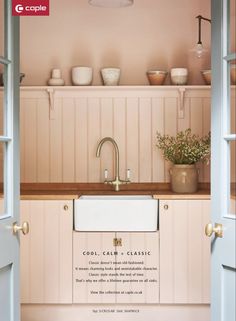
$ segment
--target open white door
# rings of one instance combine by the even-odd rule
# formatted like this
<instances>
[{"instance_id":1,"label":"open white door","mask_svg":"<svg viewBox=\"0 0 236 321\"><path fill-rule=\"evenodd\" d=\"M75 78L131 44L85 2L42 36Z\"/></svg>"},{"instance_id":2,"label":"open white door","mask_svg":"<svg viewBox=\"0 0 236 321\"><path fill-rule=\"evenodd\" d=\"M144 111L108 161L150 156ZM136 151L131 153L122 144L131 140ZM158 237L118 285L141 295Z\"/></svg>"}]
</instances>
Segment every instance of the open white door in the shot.
<instances>
[{"instance_id":1,"label":"open white door","mask_svg":"<svg viewBox=\"0 0 236 321\"><path fill-rule=\"evenodd\" d=\"M0 176L1 186L0 211L0 321L20 321L19 286L19 237L17 233L13 234L13 224L18 221L19 211L19 116L19 17L12 17L11 8L11 0L5 0L4 5L4 11L1 17L4 21L4 38L3 49L0 53L0 62L4 67L4 87L0 90L4 90L4 97L1 103L0 132L0 168L1 172Z\"/></svg>"},{"instance_id":2,"label":"open white door","mask_svg":"<svg viewBox=\"0 0 236 321\"><path fill-rule=\"evenodd\" d=\"M236 248L235 236L236 224L236 200L235 195L236 175L235 171L236 163L235 155L236 137L235 124L236 120L235 111L235 86L230 86L230 67L236 60L235 47L235 0L212 0L212 105L212 180L212 225L207 225L206 232L209 236L213 233L212 240L212 275L211 282L212 292L211 321L236 321L235 305L236 299Z\"/></svg>"}]
</instances>

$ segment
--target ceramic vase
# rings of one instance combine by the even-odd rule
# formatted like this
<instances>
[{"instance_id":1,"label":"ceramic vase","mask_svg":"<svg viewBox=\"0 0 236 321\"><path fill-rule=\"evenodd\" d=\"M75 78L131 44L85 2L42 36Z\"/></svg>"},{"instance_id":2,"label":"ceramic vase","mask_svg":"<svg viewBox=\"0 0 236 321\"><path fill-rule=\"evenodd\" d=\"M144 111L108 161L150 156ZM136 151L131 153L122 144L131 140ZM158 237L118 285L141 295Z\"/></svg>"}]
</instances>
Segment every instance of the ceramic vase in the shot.
<instances>
[{"instance_id":1,"label":"ceramic vase","mask_svg":"<svg viewBox=\"0 0 236 321\"><path fill-rule=\"evenodd\" d=\"M198 169L197 169L195 164L193 165L180 165L174 164L172 168L170 169L171 189L173 192L180 193L195 193L198 189Z\"/></svg>"}]
</instances>

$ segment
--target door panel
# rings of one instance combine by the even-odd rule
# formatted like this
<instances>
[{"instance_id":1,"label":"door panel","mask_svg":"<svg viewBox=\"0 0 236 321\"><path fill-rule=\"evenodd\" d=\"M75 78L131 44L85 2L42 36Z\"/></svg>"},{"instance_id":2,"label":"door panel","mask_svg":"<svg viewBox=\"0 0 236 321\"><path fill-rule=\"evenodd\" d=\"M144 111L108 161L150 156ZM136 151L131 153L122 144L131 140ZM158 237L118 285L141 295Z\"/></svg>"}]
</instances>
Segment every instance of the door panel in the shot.
<instances>
[{"instance_id":1,"label":"door panel","mask_svg":"<svg viewBox=\"0 0 236 321\"><path fill-rule=\"evenodd\" d=\"M0 137L0 163L1 175L0 174L1 191L4 196L4 205L2 197L0 203L1 208L0 221L0 315L1 321L20 321L19 304L19 240L18 233L13 234L13 224L18 221L19 211L19 148L18 144L19 132L19 37L19 17L12 17L11 10L11 0L1 1L1 5L0 16L1 32L5 35L0 38L5 40L0 43L0 72L4 72L4 97L1 101L1 105L2 109L0 115L1 124Z\"/></svg>"},{"instance_id":2,"label":"door panel","mask_svg":"<svg viewBox=\"0 0 236 321\"><path fill-rule=\"evenodd\" d=\"M232 141L229 143L230 153L230 180L229 185L230 193L230 197L228 201L228 210L229 214L236 215L236 199L235 195L236 187L236 162L235 158L236 152L236 141Z\"/></svg>"},{"instance_id":3,"label":"door panel","mask_svg":"<svg viewBox=\"0 0 236 321\"><path fill-rule=\"evenodd\" d=\"M230 24L229 22L230 28L230 33L229 31L230 37L229 51L232 52L230 53L236 52L236 4L235 0L230 0L230 10L229 14L230 18Z\"/></svg>"},{"instance_id":4,"label":"door panel","mask_svg":"<svg viewBox=\"0 0 236 321\"><path fill-rule=\"evenodd\" d=\"M4 215L5 215L5 199L4 182L4 159L5 143L0 142L0 188L2 192L1 195L2 193L0 200L0 217Z\"/></svg>"},{"instance_id":5,"label":"door panel","mask_svg":"<svg viewBox=\"0 0 236 321\"><path fill-rule=\"evenodd\" d=\"M211 174L212 180L211 184L212 198L212 227L216 224L221 224L222 235L217 234L213 229L209 234L211 238L212 257L211 282L211 296L212 300L211 311L211 320L230 321L235 321L235 311L236 257L235 226L236 228L235 206L235 143L236 139L235 124L235 105L232 104L235 99L235 87L231 87L230 76L230 65L235 63L236 56L235 49L235 26L235 9L235 1L227 0L212 0L212 104L212 125L212 159Z\"/></svg>"},{"instance_id":6,"label":"door panel","mask_svg":"<svg viewBox=\"0 0 236 321\"><path fill-rule=\"evenodd\" d=\"M11 315L9 307L13 298L13 295L11 285L12 265L13 264L9 264L9 265L4 266L4 268L0 268L0 297L1 315L3 315L5 319L6 320L11 320Z\"/></svg>"},{"instance_id":7,"label":"door panel","mask_svg":"<svg viewBox=\"0 0 236 321\"><path fill-rule=\"evenodd\" d=\"M235 307L234 305L236 301L235 292L235 270L231 268L223 266L223 280L224 280L222 292L224 299L225 303L225 308L223 312L223 320L235 320L236 318L236 312Z\"/></svg>"}]
</instances>

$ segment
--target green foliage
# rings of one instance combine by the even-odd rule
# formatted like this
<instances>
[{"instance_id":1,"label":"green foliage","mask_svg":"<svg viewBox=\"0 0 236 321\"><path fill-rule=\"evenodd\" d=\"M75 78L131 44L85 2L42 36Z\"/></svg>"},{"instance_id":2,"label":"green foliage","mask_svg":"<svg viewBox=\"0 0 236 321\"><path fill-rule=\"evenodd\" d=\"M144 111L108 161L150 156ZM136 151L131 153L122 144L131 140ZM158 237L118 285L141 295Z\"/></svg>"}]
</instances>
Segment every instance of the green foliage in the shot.
<instances>
[{"instance_id":1,"label":"green foliage","mask_svg":"<svg viewBox=\"0 0 236 321\"><path fill-rule=\"evenodd\" d=\"M169 161L175 164L194 164L200 161L204 161L208 162L210 158L210 132L207 136L201 137L192 133L190 128L184 131L182 131L177 133L177 136L175 137L168 135L162 135L157 131L157 146L162 152L164 158Z\"/></svg>"}]
</instances>

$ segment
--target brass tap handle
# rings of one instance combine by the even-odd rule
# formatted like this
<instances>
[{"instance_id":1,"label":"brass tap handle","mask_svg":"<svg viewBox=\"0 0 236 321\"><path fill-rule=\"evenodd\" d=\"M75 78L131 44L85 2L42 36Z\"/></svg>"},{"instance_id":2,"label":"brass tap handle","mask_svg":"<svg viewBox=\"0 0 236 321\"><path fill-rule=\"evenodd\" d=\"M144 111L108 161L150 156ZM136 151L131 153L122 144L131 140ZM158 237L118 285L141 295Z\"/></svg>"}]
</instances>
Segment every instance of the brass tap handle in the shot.
<instances>
[{"instance_id":1,"label":"brass tap handle","mask_svg":"<svg viewBox=\"0 0 236 321\"><path fill-rule=\"evenodd\" d=\"M107 182L108 180L108 171L106 168L104 171L104 182Z\"/></svg>"},{"instance_id":2,"label":"brass tap handle","mask_svg":"<svg viewBox=\"0 0 236 321\"><path fill-rule=\"evenodd\" d=\"M218 237L222 238L223 236L223 228L222 224L220 224L216 223L214 227L213 227L212 223L208 223L205 227L205 232L206 236L211 237L214 232L215 234L215 236Z\"/></svg>"},{"instance_id":3,"label":"brass tap handle","mask_svg":"<svg viewBox=\"0 0 236 321\"><path fill-rule=\"evenodd\" d=\"M29 233L29 223L27 222L23 222L21 226L17 225L17 222L14 222L13 225L13 233L15 236L18 232L19 231L23 231L21 232L25 235Z\"/></svg>"},{"instance_id":4,"label":"brass tap handle","mask_svg":"<svg viewBox=\"0 0 236 321\"><path fill-rule=\"evenodd\" d=\"M131 170L129 169L127 169L126 176L127 181L130 181L131 174Z\"/></svg>"}]
</instances>

